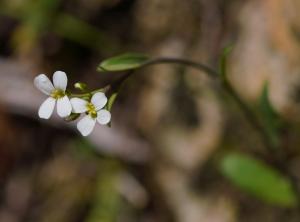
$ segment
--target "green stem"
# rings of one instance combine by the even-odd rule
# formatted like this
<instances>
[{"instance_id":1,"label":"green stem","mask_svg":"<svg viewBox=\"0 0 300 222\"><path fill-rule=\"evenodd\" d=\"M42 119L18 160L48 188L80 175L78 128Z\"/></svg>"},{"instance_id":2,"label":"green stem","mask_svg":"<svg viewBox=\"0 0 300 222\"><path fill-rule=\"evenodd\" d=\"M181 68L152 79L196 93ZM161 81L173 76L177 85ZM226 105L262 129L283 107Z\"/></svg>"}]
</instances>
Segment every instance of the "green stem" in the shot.
<instances>
[{"instance_id":1,"label":"green stem","mask_svg":"<svg viewBox=\"0 0 300 222\"><path fill-rule=\"evenodd\" d=\"M213 77L217 78L219 75L219 73L213 69L206 65L188 60L177 58L155 58L157 59L152 59L145 63L140 67L143 67L157 64L170 63L183 65L191 67L206 73L207 74L212 77Z\"/></svg>"},{"instance_id":2,"label":"green stem","mask_svg":"<svg viewBox=\"0 0 300 222\"><path fill-rule=\"evenodd\" d=\"M274 152L275 149L273 144L266 129L262 123L257 119L256 115L249 106L246 105L238 95L229 82L225 79L222 83L223 87L225 90L231 97L233 99L243 112L245 116L254 129L258 132L265 146L268 150L270 152Z\"/></svg>"},{"instance_id":3,"label":"green stem","mask_svg":"<svg viewBox=\"0 0 300 222\"><path fill-rule=\"evenodd\" d=\"M104 87L106 88L102 88L100 89L94 90L88 93L76 94L71 93L68 95L72 98L76 97L79 98L88 98L95 94L95 93L99 92L103 92L105 93L108 89L110 87Z\"/></svg>"},{"instance_id":4,"label":"green stem","mask_svg":"<svg viewBox=\"0 0 300 222\"><path fill-rule=\"evenodd\" d=\"M151 65L168 63L172 63L182 65L188 66L196 69L205 73L209 76L213 78L220 78L223 88L231 97L240 108L249 122L252 126L259 134L263 143L269 151L274 152L274 148L264 125L257 119L256 115L253 111L238 95L226 78L222 77L220 73L209 67L203 64L179 58L157 58L151 60L147 62L142 66L140 68Z\"/></svg>"}]
</instances>

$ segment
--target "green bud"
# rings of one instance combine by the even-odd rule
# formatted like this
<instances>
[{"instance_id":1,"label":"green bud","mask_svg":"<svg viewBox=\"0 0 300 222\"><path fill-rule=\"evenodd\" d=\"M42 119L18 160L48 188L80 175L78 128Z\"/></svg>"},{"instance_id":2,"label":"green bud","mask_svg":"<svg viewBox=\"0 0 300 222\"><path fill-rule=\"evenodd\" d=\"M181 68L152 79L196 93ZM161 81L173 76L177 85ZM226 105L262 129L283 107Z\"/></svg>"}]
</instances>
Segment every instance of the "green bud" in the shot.
<instances>
[{"instance_id":1,"label":"green bud","mask_svg":"<svg viewBox=\"0 0 300 222\"><path fill-rule=\"evenodd\" d=\"M87 86L86 84L81 82L78 82L74 84L74 86L77 90L78 89L82 91L86 91L84 90L88 87Z\"/></svg>"}]
</instances>

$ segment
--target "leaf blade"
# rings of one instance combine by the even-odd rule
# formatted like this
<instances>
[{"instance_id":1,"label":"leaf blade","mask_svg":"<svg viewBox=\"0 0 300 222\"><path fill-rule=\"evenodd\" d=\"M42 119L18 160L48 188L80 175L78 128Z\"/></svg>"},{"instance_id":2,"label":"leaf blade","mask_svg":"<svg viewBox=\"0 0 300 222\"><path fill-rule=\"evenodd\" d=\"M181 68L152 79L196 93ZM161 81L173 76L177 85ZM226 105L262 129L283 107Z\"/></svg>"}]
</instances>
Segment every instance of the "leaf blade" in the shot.
<instances>
[{"instance_id":1,"label":"leaf blade","mask_svg":"<svg viewBox=\"0 0 300 222\"><path fill-rule=\"evenodd\" d=\"M276 170L267 165L261 161L243 154L237 153L230 153L225 156L221 162L221 171L225 177L226 177L234 184L243 190L267 203L283 207L294 207L296 204L296 196L293 189L290 181L282 175Z\"/></svg>"},{"instance_id":2,"label":"leaf blade","mask_svg":"<svg viewBox=\"0 0 300 222\"><path fill-rule=\"evenodd\" d=\"M148 61L149 61L149 57L143 54L135 53L127 53L125 54L110 58L101 62L97 68L97 72L109 71L113 72L118 71L122 71L136 69L142 66Z\"/></svg>"}]
</instances>

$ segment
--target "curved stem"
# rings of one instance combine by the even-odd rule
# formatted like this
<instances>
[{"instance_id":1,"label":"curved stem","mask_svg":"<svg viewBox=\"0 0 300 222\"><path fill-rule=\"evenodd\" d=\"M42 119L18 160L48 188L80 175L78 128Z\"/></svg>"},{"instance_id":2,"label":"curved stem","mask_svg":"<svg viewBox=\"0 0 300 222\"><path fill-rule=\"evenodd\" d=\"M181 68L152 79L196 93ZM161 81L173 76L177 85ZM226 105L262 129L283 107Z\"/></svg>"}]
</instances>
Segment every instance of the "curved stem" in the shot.
<instances>
[{"instance_id":1,"label":"curved stem","mask_svg":"<svg viewBox=\"0 0 300 222\"><path fill-rule=\"evenodd\" d=\"M70 93L70 96L71 98L75 97L82 98L90 97L94 94L98 92L105 92L107 91L107 87L103 88L95 90L94 90L88 93L76 94Z\"/></svg>"},{"instance_id":2,"label":"curved stem","mask_svg":"<svg viewBox=\"0 0 300 222\"><path fill-rule=\"evenodd\" d=\"M219 75L219 73L213 69L206 65L188 60L179 58L174 58L160 57L162 58L158 58L152 59L145 63L140 67L143 67L158 64L169 63L178 64L188 66L204 72L210 76L213 77L217 78Z\"/></svg>"},{"instance_id":3,"label":"curved stem","mask_svg":"<svg viewBox=\"0 0 300 222\"><path fill-rule=\"evenodd\" d=\"M220 73L211 68L210 67L203 64L179 58L174 58L160 57L162 58L158 58L150 60L141 66L140 68L151 65L159 64L170 63L188 66L192 68L194 68L205 73L209 76L213 78L217 78L220 77L221 83L223 87L223 88L231 97L240 108L254 129L258 131L262 141L266 147L270 152L274 152L274 148L273 145L265 128L262 124L257 118L255 114L249 106L245 103L242 100L238 95L226 78L222 77Z\"/></svg>"},{"instance_id":4,"label":"curved stem","mask_svg":"<svg viewBox=\"0 0 300 222\"><path fill-rule=\"evenodd\" d=\"M222 85L226 91L236 103L240 108L243 112L245 116L251 124L254 129L258 131L263 142L265 146L269 151L274 153L274 146L265 128L257 118L256 115L249 106L246 105L238 95L231 85L229 84L227 80L224 80Z\"/></svg>"}]
</instances>

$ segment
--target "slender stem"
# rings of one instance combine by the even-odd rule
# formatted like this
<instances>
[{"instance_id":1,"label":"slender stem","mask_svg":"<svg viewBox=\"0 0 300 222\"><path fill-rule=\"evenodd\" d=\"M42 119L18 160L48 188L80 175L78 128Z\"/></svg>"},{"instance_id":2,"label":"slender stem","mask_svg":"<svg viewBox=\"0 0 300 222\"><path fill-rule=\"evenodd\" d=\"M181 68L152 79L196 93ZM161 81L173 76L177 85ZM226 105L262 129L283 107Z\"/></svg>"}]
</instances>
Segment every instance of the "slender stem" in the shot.
<instances>
[{"instance_id":1,"label":"slender stem","mask_svg":"<svg viewBox=\"0 0 300 222\"><path fill-rule=\"evenodd\" d=\"M231 85L231 83L230 85L226 79L225 79L222 84L224 88L226 91L236 103L240 108L243 112L246 117L251 124L254 129L258 131L261 138L265 146L269 151L274 153L274 147L272 142L270 139L269 135L266 130L265 128L257 118L256 115L249 106L246 105L241 99Z\"/></svg>"},{"instance_id":2,"label":"slender stem","mask_svg":"<svg viewBox=\"0 0 300 222\"><path fill-rule=\"evenodd\" d=\"M94 90L88 93L76 94L70 93L70 96L71 98L76 97L81 98L90 97L94 94L98 92L106 92L108 89L108 87L104 87L106 88L102 88L100 89Z\"/></svg>"},{"instance_id":3,"label":"slender stem","mask_svg":"<svg viewBox=\"0 0 300 222\"><path fill-rule=\"evenodd\" d=\"M161 57L163 58L158 58L150 60L143 65L142 67L143 67L151 65L167 63L173 63L182 65L189 66L196 69L204 72L210 76L213 77L217 78L219 75L219 73L213 69L206 65L188 60L183 59L179 58L171 58Z\"/></svg>"},{"instance_id":4,"label":"slender stem","mask_svg":"<svg viewBox=\"0 0 300 222\"><path fill-rule=\"evenodd\" d=\"M272 152L274 151L274 148L271 141L269 136L265 128L257 118L255 114L249 106L244 103L240 97L238 95L229 82L223 77L224 78L220 78L223 89L227 92L240 108L243 112L245 116L254 129L258 131L262 141L265 145L268 150ZM216 78L221 77L220 73L211 68L210 67L203 64L179 58L171 58L161 57L163 58L159 58L153 59L149 61L142 66L143 67L151 65L169 63L173 63L188 66L196 69L205 73L209 76L213 78Z\"/></svg>"}]
</instances>

